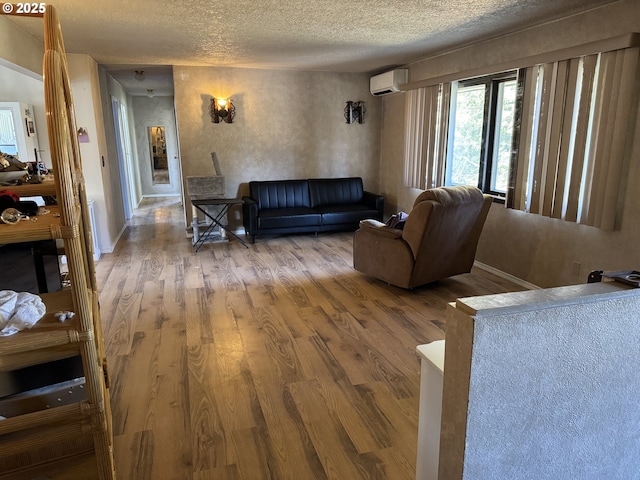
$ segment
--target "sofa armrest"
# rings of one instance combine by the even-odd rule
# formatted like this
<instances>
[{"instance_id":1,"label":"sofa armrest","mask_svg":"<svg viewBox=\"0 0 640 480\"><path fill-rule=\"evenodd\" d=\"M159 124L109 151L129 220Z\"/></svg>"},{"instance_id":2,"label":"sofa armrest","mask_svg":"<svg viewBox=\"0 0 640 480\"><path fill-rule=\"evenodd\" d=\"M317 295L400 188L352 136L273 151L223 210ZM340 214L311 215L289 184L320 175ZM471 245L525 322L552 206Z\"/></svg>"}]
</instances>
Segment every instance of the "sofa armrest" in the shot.
<instances>
[{"instance_id":1,"label":"sofa armrest","mask_svg":"<svg viewBox=\"0 0 640 480\"><path fill-rule=\"evenodd\" d=\"M242 198L243 202L242 206L243 214L243 225L247 234L254 236L258 233L257 232L258 204L252 197L248 196L243 196Z\"/></svg>"},{"instance_id":2,"label":"sofa armrest","mask_svg":"<svg viewBox=\"0 0 640 480\"><path fill-rule=\"evenodd\" d=\"M366 205L373 209L378 210L378 216L377 220L382 220L384 213L384 196L373 193L372 192L364 191L363 194L363 200Z\"/></svg>"}]
</instances>

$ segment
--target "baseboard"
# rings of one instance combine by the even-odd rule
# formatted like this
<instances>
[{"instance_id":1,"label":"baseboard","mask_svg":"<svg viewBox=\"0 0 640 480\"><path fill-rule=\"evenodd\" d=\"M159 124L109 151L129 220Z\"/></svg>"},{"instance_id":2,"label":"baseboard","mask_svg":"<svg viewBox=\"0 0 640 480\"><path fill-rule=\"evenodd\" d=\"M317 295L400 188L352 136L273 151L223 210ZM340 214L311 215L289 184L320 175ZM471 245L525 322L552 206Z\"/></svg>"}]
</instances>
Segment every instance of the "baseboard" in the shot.
<instances>
[{"instance_id":1,"label":"baseboard","mask_svg":"<svg viewBox=\"0 0 640 480\"><path fill-rule=\"evenodd\" d=\"M487 272L509 281L530 290L534 290L541 289L541 287L525 281L524 280L502 271L498 269L474 260L474 266Z\"/></svg>"},{"instance_id":2,"label":"baseboard","mask_svg":"<svg viewBox=\"0 0 640 480\"><path fill-rule=\"evenodd\" d=\"M150 198L169 197L179 197L182 195L179 193L170 193L162 194L164 193L160 193L156 194L144 194L141 199Z\"/></svg>"},{"instance_id":3,"label":"baseboard","mask_svg":"<svg viewBox=\"0 0 640 480\"><path fill-rule=\"evenodd\" d=\"M106 248L102 248L101 251L104 253L113 253L118 242L125 231L127 226L126 222L125 224L120 231L113 242L112 242L110 246Z\"/></svg>"}]
</instances>

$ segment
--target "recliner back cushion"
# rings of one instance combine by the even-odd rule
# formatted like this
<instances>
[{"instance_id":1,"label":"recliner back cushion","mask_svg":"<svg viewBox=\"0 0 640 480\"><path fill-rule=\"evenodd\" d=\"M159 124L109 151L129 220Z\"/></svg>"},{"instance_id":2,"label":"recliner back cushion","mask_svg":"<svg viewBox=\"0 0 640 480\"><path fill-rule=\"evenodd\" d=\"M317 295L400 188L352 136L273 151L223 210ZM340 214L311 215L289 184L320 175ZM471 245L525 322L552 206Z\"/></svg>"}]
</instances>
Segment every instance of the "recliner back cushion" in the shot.
<instances>
[{"instance_id":1,"label":"recliner back cushion","mask_svg":"<svg viewBox=\"0 0 640 480\"><path fill-rule=\"evenodd\" d=\"M309 187L307 180L283 180L281 181L255 181L249 182L250 196L258 203L258 209L290 208L297 207L310 207Z\"/></svg>"},{"instance_id":2,"label":"recliner back cushion","mask_svg":"<svg viewBox=\"0 0 640 480\"><path fill-rule=\"evenodd\" d=\"M311 204L311 208L326 205L339 205L359 203L363 200L363 185L361 177L348 177L350 178L320 179L309 179L309 185Z\"/></svg>"},{"instance_id":3,"label":"recliner back cushion","mask_svg":"<svg viewBox=\"0 0 640 480\"><path fill-rule=\"evenodd\" d=\"M474 187L445 187L426 191L419 195L407 220L403 232L403 237L411 247L416 262L412 276L412 283L419 284L422 276L435 275L436 278L441 278L469 270L473 262L478 240L492 199L482 194L480 190Z\"/></svg>"},{"instance_id":4,"label":"recliner back cushion","mask_svg":"<svg viewBox=\"0 0 640 480\"><path fill-rule=\"evenodd\" d=\"M414 207L420 203L427 200L433 200L439 202L442 206L447 207L451 205L463 205L473 203L482 202L483 194L478 188L466 186L455 186L451 187L444 187L425 190L414 200Z\"/></svg>"}]
</instances>

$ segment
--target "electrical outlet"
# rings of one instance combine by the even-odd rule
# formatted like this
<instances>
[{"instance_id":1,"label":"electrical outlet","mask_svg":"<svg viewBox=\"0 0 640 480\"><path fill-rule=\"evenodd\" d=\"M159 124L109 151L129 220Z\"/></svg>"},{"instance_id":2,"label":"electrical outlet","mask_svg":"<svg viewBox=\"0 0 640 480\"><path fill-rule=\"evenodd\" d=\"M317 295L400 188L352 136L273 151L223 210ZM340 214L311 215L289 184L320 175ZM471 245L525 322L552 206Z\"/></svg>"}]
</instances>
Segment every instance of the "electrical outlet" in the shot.
<instances>
[{"instance_id":1,"label":"electrical outlet","mask_svg":"<svg viewBox=\"0 0 640 480\"><path fill-rule=\"evenodd\" d=\"M575 261L572 264L573 275L575 276L579 276L581 272L581 265L579 262Z\"/></svg>"}]
</instances>

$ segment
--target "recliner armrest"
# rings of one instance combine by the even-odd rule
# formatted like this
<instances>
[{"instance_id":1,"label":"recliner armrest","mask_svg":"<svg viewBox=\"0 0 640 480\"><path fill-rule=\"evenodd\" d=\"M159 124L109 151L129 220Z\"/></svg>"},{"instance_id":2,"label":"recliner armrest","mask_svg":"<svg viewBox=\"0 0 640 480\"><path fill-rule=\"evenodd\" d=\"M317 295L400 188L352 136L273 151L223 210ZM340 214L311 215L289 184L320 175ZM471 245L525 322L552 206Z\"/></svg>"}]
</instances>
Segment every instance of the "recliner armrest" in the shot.
<instances>
[{"instance_id":1,"label":"recliner armrest","mask_svg":"<svg viewBox=\"0 0 640 480\"><path fill-rule=\"evenodd\" d=\"M402 239L402 230L387 227L385 223L372 219L368 219L360 221L359 226L362 230L367 230L372 233L388 238L395 239Z\"/></svg>"}]
</instances>

